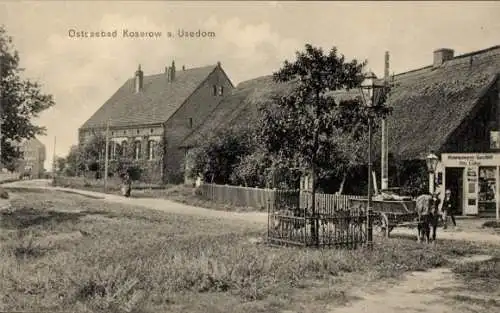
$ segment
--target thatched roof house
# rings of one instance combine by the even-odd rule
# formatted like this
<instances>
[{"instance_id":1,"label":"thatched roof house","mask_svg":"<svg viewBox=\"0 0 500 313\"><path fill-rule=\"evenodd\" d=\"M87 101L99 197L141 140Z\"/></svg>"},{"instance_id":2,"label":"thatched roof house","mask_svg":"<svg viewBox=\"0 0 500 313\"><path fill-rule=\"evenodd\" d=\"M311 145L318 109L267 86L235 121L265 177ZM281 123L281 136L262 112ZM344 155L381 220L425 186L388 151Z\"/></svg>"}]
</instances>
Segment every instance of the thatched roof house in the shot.
<instances>
[{"instance_id":1,"label":"thatched roof house","mask_svg":"<svg viewBox=\"0 0 500 313\"><path fill-rule=\"evenodd\" d=\"M206 119L205 123L194 129L183 141L182 147L188 148L196 146L202 140L209 137L220 130L248 125L258 118L258 109L260 105L264 105L271 102L273 97L283 95L291 90L292 85L285 83L277 83L273 81L272 75L269 75L242 82L214 108L212 112Z\"/></svg>"},{"instance_id":2,"label":"thatched roof house","mask_svg":"<svg viewBox=\"0 0 500 313\"><path fill-rule=\"evenodd\" d=\"M389 148L390 153L402 159L422 159L430 151L439 152L480 152L489 150L489 130L499 128L499 103L500 45L486 49L454 57L451 49L441 49L434 52L433 64L422 68L398 74L393 77L394 86L386 104L394 109L388 120ZM257 105L270 101L270 96L286 92L290 86L273 83L271 75L240 83L237 88L218 105L204 124L190 134L184 141L184 147L194 146L196 141L206 137L215 131L233 125L238 121L237 117L242 117L241 123L255 115ZM335 97L339 99L347 99L361 95L357 90L335 92ZM379 134L375 134L375 144L379 143Z\"/></svg>"},{"instance_id":3,"label":"thatched roof house","mask_svg":"<svg viewBox=\"0 0 500 313\"><path fill-rule=\"evenodd\" d=\"M390 152L403 159L422 159L430 150L437 153L446 152L481 152L489 148L489 129L498 128L498 79L500 72L500 45L491 48L453 57L453 50L438 50L434 52L434 64L423 68L399 74L394 77L395 86L392 91L387 104L394 109L388 121L388 143Z\"/></svg>"}]
</instances>

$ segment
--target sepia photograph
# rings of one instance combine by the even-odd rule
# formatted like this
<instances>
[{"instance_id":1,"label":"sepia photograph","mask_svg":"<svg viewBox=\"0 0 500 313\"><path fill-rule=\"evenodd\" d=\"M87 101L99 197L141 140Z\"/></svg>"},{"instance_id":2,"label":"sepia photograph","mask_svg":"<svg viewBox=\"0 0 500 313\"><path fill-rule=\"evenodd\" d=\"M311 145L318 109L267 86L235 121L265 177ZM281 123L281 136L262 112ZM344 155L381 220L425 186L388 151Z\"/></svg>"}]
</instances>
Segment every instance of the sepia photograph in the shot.
<instances>
[{"instance_id":1,"label":"sepia photograph","mask_svg":"<svg viewBox=\"0 0 500 313\"><path fill-rule=\"evenodd\" d=\"M192 313L418 313L499 313L500 307L500 1L270 1L3 1L0 9L0 312L151 313L155 312Z\"/></svg>"}]
</instances>

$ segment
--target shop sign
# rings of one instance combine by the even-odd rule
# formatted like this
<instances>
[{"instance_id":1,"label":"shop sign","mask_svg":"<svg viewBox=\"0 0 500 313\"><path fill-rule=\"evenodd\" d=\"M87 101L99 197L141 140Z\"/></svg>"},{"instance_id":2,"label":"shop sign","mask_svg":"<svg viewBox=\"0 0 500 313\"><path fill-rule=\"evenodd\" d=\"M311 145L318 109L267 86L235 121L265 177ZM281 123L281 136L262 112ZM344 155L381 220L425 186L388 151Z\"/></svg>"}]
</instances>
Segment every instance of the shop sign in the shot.
<instances>
[{"instance_id":1,"label":"shop sign","mask_svg":"<svg viewBox=\"0 0 500 313\"><path fill-rule=\"evenodd\" d=\"M485 153L481 154L471 153L463 153L459 154L442 154L442 162L444 166L457 166L461 167L472 166L500 166L500 153Z\"/></svg>"}]
</instances>

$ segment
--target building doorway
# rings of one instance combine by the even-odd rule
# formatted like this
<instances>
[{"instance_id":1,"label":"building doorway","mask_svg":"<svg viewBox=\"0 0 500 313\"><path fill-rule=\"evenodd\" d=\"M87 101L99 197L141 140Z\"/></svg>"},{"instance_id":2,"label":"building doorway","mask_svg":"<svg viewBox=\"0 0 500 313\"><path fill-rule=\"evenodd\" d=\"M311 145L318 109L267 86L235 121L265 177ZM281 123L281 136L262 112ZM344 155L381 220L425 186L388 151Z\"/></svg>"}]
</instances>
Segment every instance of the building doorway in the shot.
<instances>
[{"instance_id":1,"label":"building doorway","mask_svg":"<svg viewBox=\"0 0 500 313\"><path fill-rule=\"evenodd\" d=\"M457 205L456 210L457 214L463 214L463 204L464 200L463 179L464 168L458 167L447 167L445 171L445 190L450 189L452 196L455 197L456 205Z\"/></svg>"}]
</instances>

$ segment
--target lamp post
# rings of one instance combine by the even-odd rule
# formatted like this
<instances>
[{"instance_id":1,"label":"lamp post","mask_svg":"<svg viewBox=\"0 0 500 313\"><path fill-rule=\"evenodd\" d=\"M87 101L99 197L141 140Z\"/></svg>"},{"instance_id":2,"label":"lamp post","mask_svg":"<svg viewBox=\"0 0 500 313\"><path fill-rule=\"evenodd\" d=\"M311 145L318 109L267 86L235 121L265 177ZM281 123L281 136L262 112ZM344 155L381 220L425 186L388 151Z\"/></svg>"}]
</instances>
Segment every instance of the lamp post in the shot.
<instances>
[{"instance_id":1,"label":"lamp post","mask_svg":"<svg viewBox=\"0 0 500 313\"><path fill-rule=\"evenodd\" d=\"M432 153L426 156L426 163L429 175L429 194L433 194L435 190L434 181L435 183L435 173L439 159L435 154Z\"/></svg>"},{"instance_id":2,"label":"lamp post","mask_svg":"<svg viewBox=\"0 0 500 313\"><path fill-rule=\"evenodd\" d=\"M381 93L375 91L379 90L386 91L387 86L385 84L379 85L376 84L376 75L372 72L368 72L365 76L363 81L360 87L363 101L365 106L369 109L368 116L368 196L367 219L367 242L370 249L373 245L373 240L372 201L372 126L373 120L371 110L382 105L380 98Z\"/></svg>"}]
</instances>

